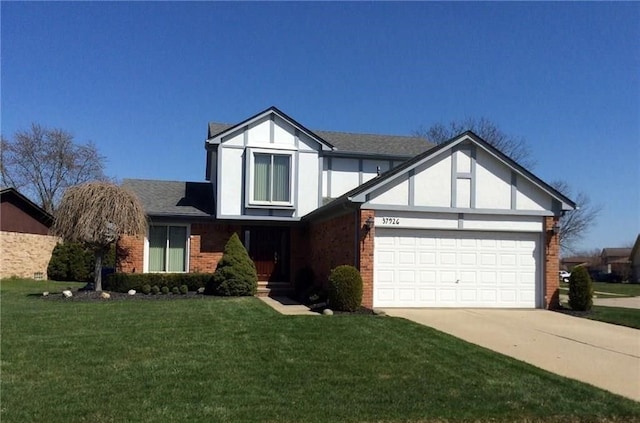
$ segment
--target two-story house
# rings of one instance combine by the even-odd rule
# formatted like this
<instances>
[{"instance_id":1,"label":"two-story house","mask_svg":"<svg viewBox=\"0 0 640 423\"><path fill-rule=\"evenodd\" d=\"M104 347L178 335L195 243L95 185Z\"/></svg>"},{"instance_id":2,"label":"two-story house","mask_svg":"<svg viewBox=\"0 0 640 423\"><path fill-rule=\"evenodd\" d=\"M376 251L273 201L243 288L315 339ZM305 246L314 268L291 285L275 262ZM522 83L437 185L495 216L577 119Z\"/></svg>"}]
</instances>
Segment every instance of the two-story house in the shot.
<instances>
[{"instance_id":1,"label":"two-story house","mask_svg":"<svg viewBox=\"0 0 640 423\"><path fill-rule=\"evenodd\" d=\"M359 268L364 282L363 305L370 307L513 307L542 308L557 305L559 260L558 221L564 211L575 208L573 202L471 132L463 133L446 143L435 147L421 138L317 131L310 130L273 106L235 125L210 123L206 143L206 182L182 182L126 179L123 183L139 195L151 220L147 237L123 238L119 241L119 270L127 272L213 272L231 233L237 232L256 265L261 283L289 284L297 271L308 265L322 282L333 267L345 263Z\"/></svg>"}]
</instances>

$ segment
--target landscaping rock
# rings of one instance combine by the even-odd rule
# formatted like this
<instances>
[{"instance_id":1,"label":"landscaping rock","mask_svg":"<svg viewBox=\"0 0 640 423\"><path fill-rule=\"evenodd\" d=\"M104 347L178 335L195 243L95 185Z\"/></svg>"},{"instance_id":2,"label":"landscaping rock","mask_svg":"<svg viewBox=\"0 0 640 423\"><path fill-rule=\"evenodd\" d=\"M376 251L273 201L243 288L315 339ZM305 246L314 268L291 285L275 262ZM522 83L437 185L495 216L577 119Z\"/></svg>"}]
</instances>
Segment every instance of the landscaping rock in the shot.
<instances>
[{"instance_id":1,"label":"landscaping rock","mask_svg":"<svg viewBox=\"0 0 640 423\"><path fill-rule=\"evenodd\" d=\"M204 294L205 290L205 288L203 287L201 287L197 289L197 294Z\"/></svg>"},{"instance_id":2,"label":"landscaping rock","mask_svg":"<svg viewBox=\"0 0 640 423\"><path fill-rule=\"evenodd\" d=\"M324 309L322 313L323 315L332 316L334 314L332 310L327 308L328 309Z\"/></svg>"},{"instance_id":3,"label":"landscaping rock","mask_svg":"<svg viewBox=\"0 0 640 423\"><path fill-rule=\"evenodd\" d=\"M128 292L128 295L132 295L132 296L136 294L136 290L132 289L131 288Z\"/></svg>"},{"instance_id":4,"label":"landscaping rock","mask_svg":"<svg viewBox=\"0 0 640 423\"><path fill-rule=\"evenodd\" d=\"M101 298L104 299L110 299L111 297L111 295L107 292L102 292L100 295Z\"/></svg>"},{"instance_id":5,"label":"landscaping rock","mask_svg":"<svg viewBox=\"0 0 640 423\"><path fill-rule=\"evenodd\" d=\"M71 298L73 295L71 291L69 290L63 290L62 293L66 298Z\"/></svg>"},{"instance_id":6,"label":"landscaping rock","mask_svg":"<svg viewBox=\"0 0 640 423\"><path fill-rule=\"evenodd\" d=\"M45 297L49 295L49 292L46 291L42 293L42 297L43 296Z\"/></svg>"},{"instance_id":7,"label":"landscaping rock","mask_svg":"<svg viewBox=\"0 0 640 423\"><path fill-rule=\"evenodd\" d=\"M382 316L386 316L387 315L383 310L377 309L373 309L373 313L376 315Z\"/></svg>"}]
</instances>

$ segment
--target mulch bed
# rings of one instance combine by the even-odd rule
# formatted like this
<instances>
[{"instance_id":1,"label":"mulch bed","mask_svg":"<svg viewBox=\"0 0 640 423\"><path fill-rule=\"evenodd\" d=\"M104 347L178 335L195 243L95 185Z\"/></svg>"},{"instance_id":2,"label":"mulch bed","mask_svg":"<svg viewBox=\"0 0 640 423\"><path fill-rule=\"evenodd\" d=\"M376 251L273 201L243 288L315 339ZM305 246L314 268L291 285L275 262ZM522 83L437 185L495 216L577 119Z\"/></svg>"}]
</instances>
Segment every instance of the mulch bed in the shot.
<instances>
[{"instance_id":1,"label":"mulch bed","mask_svg":"<svg viewBox=\"0 0 640 423\"><path fill-rule=\"evenodd\" d=\"M561 306L559 308L551 310L553 311L573 316L578 317L585 317L590 315L594 312L590 311L580 311L572 310L572 309Z\"/></svg>"},{"instance_id":2,"label":"mulch bed","mask_svg":"<svg viewBox=\"0 0 640 423\"><path fill-rule=\"evenodd\" d=\"M134 295L129 295L126 293L107 291L111 297L107 299L101 298L102 292L75 290L71 290L73 297L67 298L61 293L51 293L47 296L40 295L41 298L46 300L63 301L88 302L123 301L133 300L156 301L181 300L198 299L203 299L208 296L202 295L195 292L190 292L186 294L175 294L171 293L167 294L149 294L137 293Z\"/></svg>"}]
</instances>

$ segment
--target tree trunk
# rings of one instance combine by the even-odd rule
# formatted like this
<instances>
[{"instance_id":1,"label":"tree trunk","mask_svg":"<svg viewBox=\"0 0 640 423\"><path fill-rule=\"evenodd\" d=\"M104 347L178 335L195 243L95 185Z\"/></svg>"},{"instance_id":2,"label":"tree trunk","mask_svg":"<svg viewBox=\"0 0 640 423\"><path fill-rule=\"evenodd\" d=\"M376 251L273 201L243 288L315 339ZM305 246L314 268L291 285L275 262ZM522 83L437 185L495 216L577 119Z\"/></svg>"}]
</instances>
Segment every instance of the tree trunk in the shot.
<instances>
[{"instance_id":1,"label":"tree trunk","mask_svg":"<svg viewBox=\"0 0 640 423\"><path fill-rule=\"evenodd\" d=\"M102 247L96 248L95 255L94 278L94 289L99 292L102 291L102 264L106 249Z\"/></svg>"}]
</instances>

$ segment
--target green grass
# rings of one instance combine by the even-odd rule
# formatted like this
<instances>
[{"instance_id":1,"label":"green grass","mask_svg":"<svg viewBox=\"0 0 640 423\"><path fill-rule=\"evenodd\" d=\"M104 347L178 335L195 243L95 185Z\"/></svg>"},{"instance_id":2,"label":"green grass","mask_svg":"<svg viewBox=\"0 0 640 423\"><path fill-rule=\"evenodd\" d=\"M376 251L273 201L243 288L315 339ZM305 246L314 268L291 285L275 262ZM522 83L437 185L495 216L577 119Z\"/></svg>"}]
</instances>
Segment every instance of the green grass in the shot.
<instances>
[{"instance_id":1,"label":"green grass","mask_svg":"<svg viewBox=\"0 0 640 423\"><path fill-rule=\"evenodd\" d=\"M640 296L640 284L619 283L593 282L593 287L594 291L603 293L618 294L609 296L600 294L595 294L600 298L608 298L624 296L629 297ZM561 282L560 287L568 291L568 283Z\"/></svg>"},{"instance_id":2,"label":"green grass","mask_svg":"<svg viewBox=\"0 0 640 423\"><path fill-rule=\"evenodd\" d=\"M100 302L76 302L37 298L46 282L7 280L1 282L1 367L1 422L412 422L448 422L471 421L514 422L640 421L640 403L558 376L406 320L378 316L348 315L327 317L279 315L256 298L224 299L210 297L179 301L148 301L132 299ZM59 291L70 284L48 284L48 291Z\"/></svg>"},{"instance_id":3,"label":"green grass","mask_svg":"<svg viewBox=\"0 0 640 423\"><path fill-rule=\"evenodd\" d=\"M629 327L637 329L640 329L640 310L627 308L614 307L594 306L589 314L585 315L586 318Z\"/></svg>"}]
</instances>

